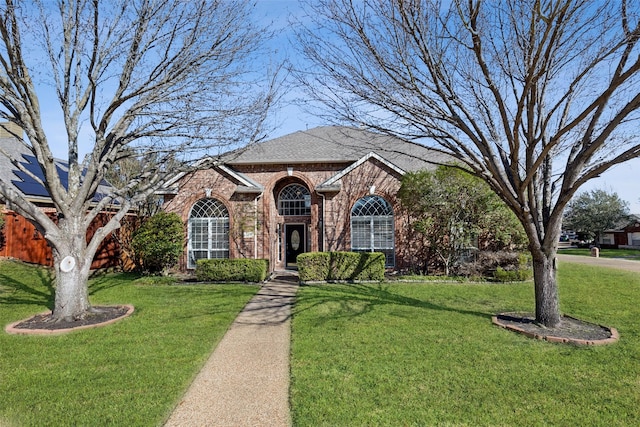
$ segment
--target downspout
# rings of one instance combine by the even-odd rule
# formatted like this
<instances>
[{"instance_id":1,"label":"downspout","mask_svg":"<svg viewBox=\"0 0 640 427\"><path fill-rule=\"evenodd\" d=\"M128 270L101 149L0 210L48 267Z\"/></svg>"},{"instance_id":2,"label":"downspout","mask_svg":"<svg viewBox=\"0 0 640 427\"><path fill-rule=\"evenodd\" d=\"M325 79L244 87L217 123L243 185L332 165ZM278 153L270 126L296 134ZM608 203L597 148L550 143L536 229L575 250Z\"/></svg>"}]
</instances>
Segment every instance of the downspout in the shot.
<instances>
[{"instance_id":1,"label":"downspout","mask_svg":"<svg viewBox=\"0 0 640 427\"><path fill-rule=\"evenodd\" d=\"M260 199L261 195L261 194L254 198L254 234L253 232L254 238L254 259L257 259L257 252L258 246L257 242L258 238L258 231L257 233L258 225L258 200Z\"/></svg>"},{"instance_id":2,"label":"downspout","mask_svg":"<svg viewBox=\"0 0 640 427\"><path fill-rule=\"evenodd\" d=\"M317 193L320 195L322 199L321 220L321 237L322 247L320 248L320 252L325 252L325 246L326 242L325 237L325 205L326 199L325 201L325 196L322 192Z\"/></svg>"}]
</instances>

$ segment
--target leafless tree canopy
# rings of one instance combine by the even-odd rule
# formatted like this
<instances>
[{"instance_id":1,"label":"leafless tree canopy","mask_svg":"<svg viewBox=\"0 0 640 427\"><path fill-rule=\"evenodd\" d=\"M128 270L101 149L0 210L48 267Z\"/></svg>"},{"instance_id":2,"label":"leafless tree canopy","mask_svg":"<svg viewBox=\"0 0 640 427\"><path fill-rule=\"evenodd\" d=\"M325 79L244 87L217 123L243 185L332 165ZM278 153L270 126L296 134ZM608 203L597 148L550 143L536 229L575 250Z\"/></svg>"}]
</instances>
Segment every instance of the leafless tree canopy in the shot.
<instances>
[{"instance_id":1,"label":"leafless tree canopy","mask_svg":"<svg viewBox=\"0 0 640 427\"><path fill-rule=\"evenodd\" d=\"M534 259L555 258L563 209L581 185L619 163L640 156L637 121L640 98L639 2L594 0L523 0L501 1L461 0L446 1L428 0L322 0L308 4L313 23L298 34L302 50L315 66L297 73L311 95L325 104L329 116L435 146L457 158L466 167L485 179L514 211L527 230Z\"/></svg>"},{"instance_id":2,"label":"leafless tree canopy","mask_svg":"<svg viewBox=\"0 0 640 427\"><path fill-rule=\"evenodd\" d=\"M15 3L7 0L0 13L0 98L2 105L0 117L18 124L26 131L26 138L46 173L47 185L55 204L64 215L69 207L75 212L87 211L97 187L107 170L122 157L153 152L157 161L129 184L141 198L158 186L164 177L163 165L166 160L189 159L189 153L201 154L215 146L228 146L261 138L262 124L273 94L265 73L251 73L264 33L251 24L250 11L245 1L175 1L131 0L103 2L79 0L52 2L35 0ZM69 191L59 185L49 140L42 123L42 104L53 100L41 97L50 88L59 104L68 142ZM7 189L5 196L20 209L33 212L26 204ZM102 200L103 206L114 201L108 197ZM128 187L119 193L131 195Z\"/></svg>"},{"instance_id":3,"label":"leafless tree canopy","mask_svg":"<svg viewBox=\"0 0 640 427\"><path fill-rule=\"evenodd\" d=\"M562 208L578 186L616 164L640 155L635 126L639 105L638 12L616 2L582 1L438 2L411 0L353 2L334 0L319 2L315 10L319 27L302 34L304 52L318 66L316 73L301 75L311 91L343 119L428 143L436 143L486 178L515 205L526 204L533 210L542 207L541 183L548 179L557 191L563 189ZM557 164L549 168L552 158Z\"/></svg>"},{"instance_id":4,"label":"leafless tree canopy","mask_svg":"<svg viewBox=\"0 0 640 427\"><path fill-rule=\"evenodd\" d=\"M275 71L260 66L268 31L253 24L249 0L115 0L111 1L85 0L4 0L0 8L0 118L20 126L44 174L44 183L56 208L65 221L56 225L7 181L0 181L0 194L15 210L35 221L53 247L55 256L69 255L71 245L69 235L82 236L97 213L108 206L120 208L120 212L96 234L86 249L78 247L72 251L75 257L91 257L104 236L119 226L119 221L131 205L145 198L162 184L167 175L176 173L176 166L206 154L218 154L216 149L249 143L264 137L265 116L274 101ZM44 106L51 107L52 102L58 104L58 117L66 133L69 166L68 187L62 184L56 167L50 137L43 125ZM116 163L129 156L153 158L154 162L143 163L139 174L123 186L100 191L102 198L96 206L94 196L106 173ZM26 174L39 178L16 163Z\"/></svg>"}]
</instances>

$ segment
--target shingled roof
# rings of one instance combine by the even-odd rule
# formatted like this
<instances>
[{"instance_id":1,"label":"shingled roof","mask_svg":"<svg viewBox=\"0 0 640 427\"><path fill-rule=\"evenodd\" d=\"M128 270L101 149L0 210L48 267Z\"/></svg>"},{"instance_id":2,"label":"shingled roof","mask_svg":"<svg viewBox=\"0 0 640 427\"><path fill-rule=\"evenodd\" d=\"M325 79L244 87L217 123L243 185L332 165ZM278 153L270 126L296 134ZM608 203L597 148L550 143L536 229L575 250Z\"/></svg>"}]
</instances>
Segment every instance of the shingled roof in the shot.
<instances>
[{"instance_id":1,"label":"shingled roof","mask_svg":"<svg viewBox=\"0 0 640 427\"><path fill-rule=\"evenodd\" d=\"M422 169L433 169L437 164L447 163L451 161L447 156L421 145L401 140L393 137L355 128L335 126L325 126L297 132L250 146L241 150L235 151L222 156L221 162L228 165L265 164L275 164L350 163L355 162L373 152L405 171L414 171Z\"/></svg>"}]
</instances>

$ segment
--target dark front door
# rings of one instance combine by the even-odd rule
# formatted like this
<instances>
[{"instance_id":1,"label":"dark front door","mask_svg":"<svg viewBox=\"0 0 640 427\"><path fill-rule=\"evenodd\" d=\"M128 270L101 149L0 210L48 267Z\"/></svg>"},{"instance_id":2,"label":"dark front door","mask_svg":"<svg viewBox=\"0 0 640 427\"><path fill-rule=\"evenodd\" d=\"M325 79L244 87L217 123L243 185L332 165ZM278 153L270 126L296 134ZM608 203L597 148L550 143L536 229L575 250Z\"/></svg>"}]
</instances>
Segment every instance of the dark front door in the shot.
<instances>
[{"instance_id":1,"label":"dark front door","mask_svg":"<svg viewBox=\"0 0 640 427\"><path fill-rule=\"evenodd\" d=\"M305 252L306 245L305 226L304 224L285 224L285 249L286 253L285 260L285 267L297 267L296 258L299 254Z\"/></svg>"}]
</instances>

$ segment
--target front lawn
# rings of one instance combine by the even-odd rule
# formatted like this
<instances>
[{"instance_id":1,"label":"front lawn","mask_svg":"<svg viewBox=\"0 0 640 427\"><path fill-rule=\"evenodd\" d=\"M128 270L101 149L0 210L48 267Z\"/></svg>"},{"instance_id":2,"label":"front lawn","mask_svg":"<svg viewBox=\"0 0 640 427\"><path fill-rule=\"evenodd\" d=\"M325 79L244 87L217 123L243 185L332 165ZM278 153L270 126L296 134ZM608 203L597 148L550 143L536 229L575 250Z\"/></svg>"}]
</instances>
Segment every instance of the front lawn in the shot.
<instances>
[{"instance_id":1,"label":"front lawn","mask_svg":"<svg viewBox=\"0 0 640 427\"><path fill-rule=\"evenodd\" d=\"M533 311L533 286L531 282L519 284L467 284L445 283L305 286L300 288L293 321L291 403L295 426L412 426L452 425L459 426L619 426L640 425L640 283L638 274L579 265L563 263L559 275L562 311L582 319L615 327L619 330L622 339L613 345L598 347L580 347L536 341L492 325L490 316L501 311Z\"/></svg>"},{"instance_id":2,"label":"front lawn","mask_svg":"<svg viewBox=\"0 0 640 427\"><path fill-rule=\"evenodd\" d=\"M116 274L92 279L90 286L92 304L133 304L136 311L129 317L107 327L74 332L60 336L13 336L0 331L0 426L156 426L162 424L238 313L257 290L257 286L231 285L190 285L154 284L147 280L136 280L132 275ZM53 290L48 270L7 261L0 261L0 327L50 308Z\"/></svg>"},{"instance_id":3,"label":"front lawn","mask_svg":"<svg viewBox=\"0 0 640 427\"><path fill-rule=\"evenodd\" d=\"M474 284L446 283L301 286L293 320L291 400L294 426L413 425L522 426L550 425L611 426L640 425L640 327L640 275L562 262L560 276L562 311L580 318L618 328L621 342L605 347L578 347L535 341L491 325L490 316L499 311L533 310L533 284ZM258 290L256 286L188 285L160 284L125 275L109 275L91 280L91 299L96 304L132 303L136 308L134 315L111 326L59 336L14 336L0 333L0 426L85 425L160 426L243 305ZM4 261L0 263L0 326L49 308L52 296L51 281L47 270Z\"/></svg>"}]
</instances>

